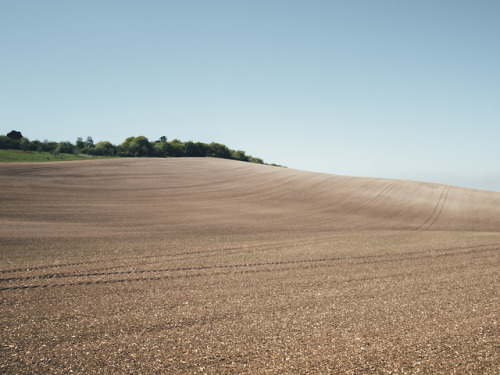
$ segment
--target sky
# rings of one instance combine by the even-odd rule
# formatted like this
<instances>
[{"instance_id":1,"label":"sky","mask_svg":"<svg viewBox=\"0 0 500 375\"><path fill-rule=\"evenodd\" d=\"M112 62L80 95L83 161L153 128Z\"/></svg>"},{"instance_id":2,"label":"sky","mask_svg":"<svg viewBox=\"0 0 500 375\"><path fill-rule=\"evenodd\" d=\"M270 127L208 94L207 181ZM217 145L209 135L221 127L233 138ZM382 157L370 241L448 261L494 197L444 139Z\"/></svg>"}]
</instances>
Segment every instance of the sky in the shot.
<instances>
[{"instance_id":1,"label":"sky","mask_svg":"<svg viewBox=\"0 0 500 375\"><path fill-rule=\"evenodd\" d=\"M415 1L395 0L178 0L92 0L78 1L0 0L0 135L16 129L31 140L72 141L89 136L96 142L106 140L118 145L130 136L144 135L152 141L161 138L222 143L268 162L303 170L344 175L415 180L500 191L500 9L500 0L425 0Z\"/></svg>"}]
</instances>

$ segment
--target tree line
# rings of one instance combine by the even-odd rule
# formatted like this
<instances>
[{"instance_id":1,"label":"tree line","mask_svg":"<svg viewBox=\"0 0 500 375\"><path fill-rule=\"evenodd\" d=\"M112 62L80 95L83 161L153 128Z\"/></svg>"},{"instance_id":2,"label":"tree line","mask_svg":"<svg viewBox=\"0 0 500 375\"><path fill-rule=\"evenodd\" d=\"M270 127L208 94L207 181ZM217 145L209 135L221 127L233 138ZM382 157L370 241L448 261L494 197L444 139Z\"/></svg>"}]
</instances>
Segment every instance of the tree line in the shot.
<instances>
[{"instance_id":1,"label":"tree line","mask_svg":"<svg viewBox=\"0 0 500 375\"><path fill-rule=\"evenodd\" d=\"M245 151L233 150L222 144L213 142L209 144L200 142L183 142L177 139L170 141L164 136L155 141L149 141L145 136L129 137L119 145L114 145L108 141L104 141L94 144L92 137L88 136L84 141L82 137L78 138L74 144L68 141L59 142L43 141L36 140L32 141L25 137L19 131L13 130L6 135L0 135L0 149L17 149L25 151L50 152L55 155L61 153L97 156L138 157L212 157L230 159L263 164L264 160L246 154Z\"/></svg>"}]
</instances>

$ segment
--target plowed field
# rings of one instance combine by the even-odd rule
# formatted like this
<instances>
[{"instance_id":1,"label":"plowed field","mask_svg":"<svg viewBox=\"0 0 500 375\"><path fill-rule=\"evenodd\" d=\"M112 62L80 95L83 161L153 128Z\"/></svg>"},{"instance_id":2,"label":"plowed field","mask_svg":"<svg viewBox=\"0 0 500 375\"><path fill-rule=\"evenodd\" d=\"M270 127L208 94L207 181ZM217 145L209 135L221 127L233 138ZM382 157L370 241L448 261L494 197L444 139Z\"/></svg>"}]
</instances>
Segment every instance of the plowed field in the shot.
<instances>
[{"instance_id":1,"label":"plowed field","mask_svg":"<svg viewBox=\"0 0 500 375\"><path fill-rule=\"evenodd\" d=\"M499 268L500 264L500 193L416 182L335 176L219 159L119 159L54 163L21 163L0 165L0 373L147 373L195 374L286 373L499 374L500 370Z\"/></svg>"}]
</instances>

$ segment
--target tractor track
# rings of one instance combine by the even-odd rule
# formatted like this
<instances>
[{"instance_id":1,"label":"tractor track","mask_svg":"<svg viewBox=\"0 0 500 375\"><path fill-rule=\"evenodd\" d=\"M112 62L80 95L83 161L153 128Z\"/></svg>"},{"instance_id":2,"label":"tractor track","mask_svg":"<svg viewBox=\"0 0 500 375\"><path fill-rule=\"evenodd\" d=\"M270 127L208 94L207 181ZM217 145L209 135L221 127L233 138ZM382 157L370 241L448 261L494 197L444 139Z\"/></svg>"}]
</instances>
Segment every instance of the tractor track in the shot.
<instances>
[{"instance_id":1,"label":"tractor track","mask_svg":"<svg viewBox=\"0 0 500 375\"><path fill-rule=\"evenodd\" d=\"M500 250L499 244L480 245L464 247L456 249L448 249L430 250L409 252L401 254L391 254L366 256L325 258L267 262L244 263L223 265L195 266L189 267L145 269L142 270L136 269L125 271L105 272L69 273L47 274L8 278L0 279L0 282L25 281L32 280L51 280L65 278L94 277L124 275L135 275L153 273L168 273L194 271L208 271L224 269L236 269L275 266L302 265L317 265L313 268L321 267L321 264L350 261L354 261L354 264L361 264L366 263L370 260L369 264L408 260L415 259L421 259L427 257L434 257L457 256L473 253L477 254ZM81 285L104 284L111 283L114 279L109 280L94 280L80 281L72 283L54 284L17 285L2 287L0 291L23 289L34 289L44 287L58 287L74 285ZM193 277L193 274L184 274L182 275L167 275L163 278ZM131 280L139 281L152 278L138 278L134 279L123 279L124 281ZM196 275L200 276L205 275L214 275L211 273L201 273ZM271 270L279 271L284 268L272 268ZM312 268L310 267L297 267L300 268ZM429 254L423 257L422 254ZM290 267L286 269L291 269L295 267Z\"/></svg>"},{"instance_id":2,"label":"tractor track","mask_svg":"<svg viewBox=\"0 0 500 375\"><path fill-rule=\"evenodd\" d=\"M436 222L439 219L444 207L450 190L451 190L451 186L447 185L443 189L439 198L435 205L433 210L430 215L416 230L426 231L430 229Z\"/></svg>"}]
</instances>

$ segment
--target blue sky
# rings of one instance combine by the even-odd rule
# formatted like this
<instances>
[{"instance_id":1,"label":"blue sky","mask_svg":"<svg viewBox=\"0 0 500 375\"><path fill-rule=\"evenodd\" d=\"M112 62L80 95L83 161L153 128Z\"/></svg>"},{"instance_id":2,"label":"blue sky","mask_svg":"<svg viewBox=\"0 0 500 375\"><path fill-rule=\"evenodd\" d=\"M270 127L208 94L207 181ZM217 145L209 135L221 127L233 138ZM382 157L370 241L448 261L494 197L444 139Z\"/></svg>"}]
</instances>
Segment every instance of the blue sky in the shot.
<instances>
[{"instance_id":1,"label":"blue sky","mask_svg":"<svg viewBox=\"0 0 500 375\"><path fill-rule=\"evenodd\" d=\"M500 191L500 1L425 0L421 1L356 0L350 1L291 0L115 1L107 0L65 1L5 1L0 1L0 135L17 129L30 139L68 140L73 142L80 136L119 144L128 136L143 135L154 141L164 134L169 139L223 143L269 162L305 170L348 175L418 180Z\"/></svg>"}]
</instances>

